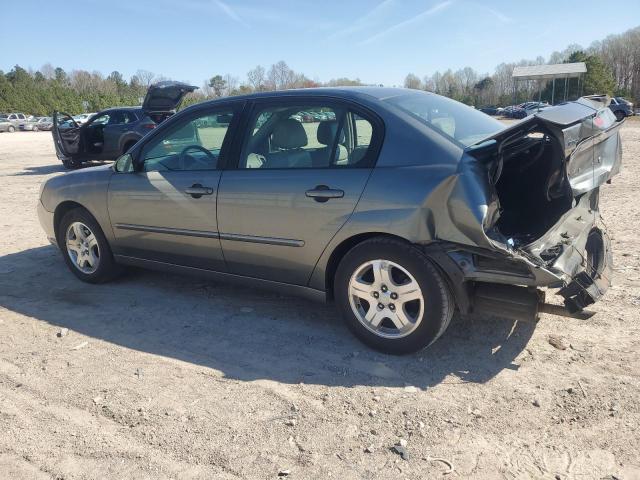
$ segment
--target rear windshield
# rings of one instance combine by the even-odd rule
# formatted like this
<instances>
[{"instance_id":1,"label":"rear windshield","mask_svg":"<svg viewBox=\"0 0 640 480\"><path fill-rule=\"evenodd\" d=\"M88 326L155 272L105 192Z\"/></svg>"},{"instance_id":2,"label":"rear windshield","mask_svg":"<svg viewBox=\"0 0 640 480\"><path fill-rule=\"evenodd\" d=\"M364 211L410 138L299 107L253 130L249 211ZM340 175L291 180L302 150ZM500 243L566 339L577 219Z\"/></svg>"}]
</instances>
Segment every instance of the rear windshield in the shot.
<instances>
[{"instance_id":1,"label":"rear windshield","mask_svg":"<svg viewBox=\"0 0 640 480\"><path fill-rule=\"evenodd\" d=\"M385 99L383 101L394 105L418 120L462 146L467 147L476 143L483 139L492 135L505 128L503 124L484 113L453 100L437 95L424 92L416 92Z\"/></svg>"}]
</instances>

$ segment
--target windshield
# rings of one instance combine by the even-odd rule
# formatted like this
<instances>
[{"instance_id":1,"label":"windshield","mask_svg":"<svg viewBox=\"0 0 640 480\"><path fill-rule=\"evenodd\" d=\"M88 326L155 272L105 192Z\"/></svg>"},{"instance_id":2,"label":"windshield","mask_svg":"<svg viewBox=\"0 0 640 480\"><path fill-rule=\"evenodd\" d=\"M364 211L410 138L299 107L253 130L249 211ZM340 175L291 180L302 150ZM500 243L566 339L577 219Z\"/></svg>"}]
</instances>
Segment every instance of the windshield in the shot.
<instances>
[{"instance_id":1,"label":"windshield","mask_svg":"<svg viewBox=\"0 0 640 480\"><path fill-rule=\"evenodd\" d=\"M453 100L437 95L424 92L415 92L382 100L394 105L426 125L433 128L440 133L464 147L472 145L487 137L492 135L505 128L503 124L484 113Z\"/></svg>"}]
</instances>

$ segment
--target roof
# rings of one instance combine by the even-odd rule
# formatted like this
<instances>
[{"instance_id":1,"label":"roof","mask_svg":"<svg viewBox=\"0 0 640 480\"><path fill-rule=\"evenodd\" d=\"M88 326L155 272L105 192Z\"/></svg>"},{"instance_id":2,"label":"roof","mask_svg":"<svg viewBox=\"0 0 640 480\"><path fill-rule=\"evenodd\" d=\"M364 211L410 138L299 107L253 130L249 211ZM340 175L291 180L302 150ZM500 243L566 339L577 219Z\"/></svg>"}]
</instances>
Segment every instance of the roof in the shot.
<instances>
[{"instance_id":1,"label":"roof","mask_svg":"<svg viewBox=\"0 0 640 480\"><path fill-rule=\"evenodd\" d=\"M586 64L583 62L578 62L574 63L553 64L545 65L519 66L514 68L512 78L520 80L551 79L556 78L572 78L577 77L587 72Z\"/></svg>"},{"instance_id":2,"label":"roof","mask_svg":"<svg viewBox=\"0 0 640 480\"><path fill-rule=\"evenodd\" d=\"M382 100L393 97L415 93L432 94L424 91L393 87L360 86L346 87L321 87L292 89L258 92L236 96L222 97L216 99L208 100L186 107L190 109L193 107L229 101L240 101L261 98L312 97L335 97L355 100L369 97L378 100Z\"/></svg>"}]
</instances>

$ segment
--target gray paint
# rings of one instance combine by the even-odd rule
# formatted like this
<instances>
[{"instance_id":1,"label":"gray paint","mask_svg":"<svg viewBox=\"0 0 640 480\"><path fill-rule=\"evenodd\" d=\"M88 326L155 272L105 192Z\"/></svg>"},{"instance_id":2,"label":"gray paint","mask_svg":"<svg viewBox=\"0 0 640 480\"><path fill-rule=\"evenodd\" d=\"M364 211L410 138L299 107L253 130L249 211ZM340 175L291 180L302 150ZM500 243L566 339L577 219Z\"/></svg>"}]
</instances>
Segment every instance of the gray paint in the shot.
<instances>
[{"instance_id":1,"label":"gray paint","mask_svg":"<svg viewBox=\"0 0 640 480\"><path fill-rule=\"evenodd\" d=\"M318 89L268 93L232 99L237 103L270 98L313 97L352 102L374 111L385 125L384 141L375 168L270 170L228 170L199 172L143 172L117 173L106 167L91 168L49 179L43 189L39 216L47 233L52 229L52 214L63 202L74 201L89 210L104 230L118 261L162 268L204 271L279 285L290 285L322 293L328 285L332 254L356 236L383 234L396 236L425 249L448 277L460 306L468 304L467 287L477 282L559 287L571 284L572 278L585 269L581 262L587 235L600 221L596 208L599 186L620 170L619 125L610 125L604 113L606 128L594 128L593 117L601 111L584 103L553 107L499 133L480 145L464 150L427 126L379 99L407 93L400 89L362 88L358 89ZM478 150L491 150L510 135L519 135L537 126L546 130L562 144L568 164L567 172L578 204L563 215L549 231L532 243L515 249L493 229L499 217L499 203L485 163L476 159ZM223 100L193 106L169 119L149 137L160 135L185 115L231 103ZM319 184L345 191L344 196L320 203L304 194ZM211 188L214 194L195 199L183 191L195 183ZM509 262L497 270L474 264L477 255ZM556 245L565 245L560 255L551 262L540 257L543 252ZM131 150L134 157L141 151L144 141ZM589 180L584 175L585 169L591 169Z\"/></svg>"}]
</instances>

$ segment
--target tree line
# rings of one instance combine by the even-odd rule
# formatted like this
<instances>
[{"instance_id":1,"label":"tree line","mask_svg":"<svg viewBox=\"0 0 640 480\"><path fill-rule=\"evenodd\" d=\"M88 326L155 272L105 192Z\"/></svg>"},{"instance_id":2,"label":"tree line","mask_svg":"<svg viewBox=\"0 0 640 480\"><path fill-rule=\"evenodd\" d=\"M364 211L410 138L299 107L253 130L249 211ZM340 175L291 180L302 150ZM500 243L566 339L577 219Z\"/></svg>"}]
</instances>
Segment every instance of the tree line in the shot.
<instances>
[{"instance_id":1,"label":"tree line","mask_svg":"<svg viewBox=\"0 0 640 480\"><path fill-rule=\"evenodd\" d=\"M561 51L553 52L548 59L540 56L533 60L523 60L511 63L502 63L496 67L493 74L480 74L469 66L455 71L436 72L421 78L413 73L407 75L404 82L405 88L423 89L447 96L471 105L479 106L488 105L509 105L539 98L551 102L553 93L556 103L563 98L574 99L581 95L604 94L626 97L636 104L640 101L640 27L636 27L621 34L611 35L601 41L593 42L587 49L574 43ZM587 72L580 80L575 78L568 80L565 93L565 84L563 80L556 80L555 93L551 82L521 81L514 83L512 77L513 69L518 66L567 63L586 62Z\"/></svg>"},{"instance_id":2,"label":"tree line","mask_svg":"<svg viewBox=\"0 0 640 480\"><path fill-rule=\"evenodd\" d=\"M578 45L570 45L562 51L554 52L547 60L543 57L498 65L493 74L481 74L469 67L454 71L436 72L421 78L411 73L405 77L404 87L428 90L475 106L492 105L507 105L537 98L539 92L543 100L551 101L551 83L539 84L535 81L521 81L515 90L512 73L515 66L584 61L587 65L587 74L580 81L573 79L568 82L566 93L564 82L556 82L555 99L574 98L582 94L605 94L623 96L637 103L640 99L640 26L618 35L612 35L585 48ZM140 69L128 79L116 70L106 76L97 71L75 70L67 72L61 68L46 64L36 71L16 66L7 73L0 71L0 112L21 112L37 115L50 115L53 109L69 113L94 112L111 106L126 105L139 105L150 84L168 78ZM249 71L244 79L228 74L216 74L204 82L201 88L186 97L181 108L208 99L263 91L324 86L354 86L363 84L359 79L337 78L323 83L293 70L282 60L266 68L260 65Z\"/></svg>"}]
</instances>

